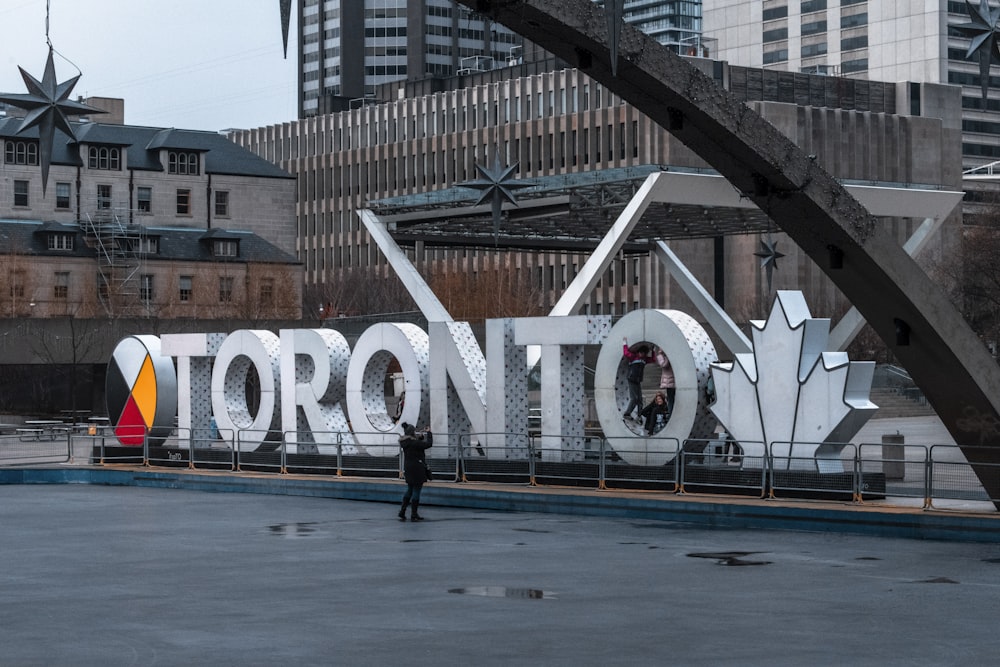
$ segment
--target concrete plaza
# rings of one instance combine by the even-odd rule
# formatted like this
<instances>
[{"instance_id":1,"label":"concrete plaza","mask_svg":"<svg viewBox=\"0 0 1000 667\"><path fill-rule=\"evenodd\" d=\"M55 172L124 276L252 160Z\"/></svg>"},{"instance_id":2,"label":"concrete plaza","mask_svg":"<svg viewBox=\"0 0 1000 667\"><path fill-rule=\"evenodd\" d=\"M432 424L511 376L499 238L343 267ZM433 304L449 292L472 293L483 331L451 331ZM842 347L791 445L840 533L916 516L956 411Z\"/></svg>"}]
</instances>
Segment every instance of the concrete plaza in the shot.
<instances>
[{"instance_id":1,"label":"concrete plaza","mask_svg":"<svg viewBox=\"0 0 1000 667\"><path fill-rule=\"evenodd\" d=\"M602 518L427 506L425 523L398 522L392 504L310 497L64 484L0 486L2 587L0 591L0 663L12 665L422 665L467 664L793 665L812 664L893 665L989 664L1000 649L993 623L1000 586L1000 546L818 533L713 529L639 518Z\"/></svg>"}]
</instances>

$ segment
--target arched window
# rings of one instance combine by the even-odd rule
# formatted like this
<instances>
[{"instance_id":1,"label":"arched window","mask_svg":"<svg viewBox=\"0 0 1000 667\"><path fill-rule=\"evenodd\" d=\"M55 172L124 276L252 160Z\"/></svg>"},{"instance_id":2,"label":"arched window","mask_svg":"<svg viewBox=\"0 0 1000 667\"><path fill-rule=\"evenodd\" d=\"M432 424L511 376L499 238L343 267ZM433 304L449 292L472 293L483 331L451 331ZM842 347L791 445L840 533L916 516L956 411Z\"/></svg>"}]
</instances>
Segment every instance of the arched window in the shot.
<instances>
[{"instance_id":1,"label":"arched window","mask_svg":"<svg viewBox=\"0 0 1000 667\"><path fill-rule=\"evenodd\" d=\"M168 154L168 173L172 174L187 175L197 175L199 172L199 157L197 152L180 152L170 151Z\"/></svg>"},{"instance_id":2,"label":"arched window","mask_svg":"<svg viewBox=\"0 0 1000 667\"><path fill-rule=\"evenodd\" d=\"M109 170L120 170L121 166L121 162L120 157L121 153L119 147L91 146L88 151L88 164L90 169Z\"/></svg>"},{"instance_id":3,"label":"arched window","mask_svg":"<svg viewBox=\"0 0 1000 667\"><path fill-rule=\"evenodd\" d=\"M4 158L6 163L10 164L29 165L38 165L38 148L37 143L29 141L19 141L7 140L5 144Z\"/></svg>"}]
</instances>

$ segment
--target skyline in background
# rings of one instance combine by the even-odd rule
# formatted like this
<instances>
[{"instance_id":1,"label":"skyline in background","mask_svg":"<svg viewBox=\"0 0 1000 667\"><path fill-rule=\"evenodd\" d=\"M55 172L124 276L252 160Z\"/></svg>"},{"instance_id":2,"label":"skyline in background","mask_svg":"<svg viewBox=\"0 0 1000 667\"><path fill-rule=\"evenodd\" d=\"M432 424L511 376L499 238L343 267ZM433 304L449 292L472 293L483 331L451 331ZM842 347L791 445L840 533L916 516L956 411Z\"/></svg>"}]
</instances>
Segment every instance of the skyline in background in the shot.
<instances>
[{"instance_id":1,"label":"skyline in background","mask_svg":"<svg viewBox=\"0 0 1000 667\"><path fill-rule=\"evenodd\" d=\"M288 59L284 59L278 0L174 0L170 3L144 0L123 3L118 0L50 0L49 36L53 45L56 81L62 83L83 72L70 97L108 97L125 99L125 124L213 131L234 128L251 129L297 119L297 73L296 18L293 14L289 38ZM41 81L48 52L45 28L46 0L6 0L0 7L0 24L6 27L0 46L0 92L27 93L18 66Z\"/></svg>"}]
</instances>

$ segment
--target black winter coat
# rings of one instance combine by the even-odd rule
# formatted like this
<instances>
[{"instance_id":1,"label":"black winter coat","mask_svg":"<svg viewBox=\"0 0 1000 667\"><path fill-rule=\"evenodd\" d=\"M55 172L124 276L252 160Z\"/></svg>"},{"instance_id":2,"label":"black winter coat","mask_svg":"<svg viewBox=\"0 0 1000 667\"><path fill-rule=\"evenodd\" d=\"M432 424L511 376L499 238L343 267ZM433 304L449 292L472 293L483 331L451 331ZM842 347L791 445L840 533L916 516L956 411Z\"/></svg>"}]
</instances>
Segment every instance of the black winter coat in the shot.
<instances>
[{"instance_id":1,"label":"black winter coat","mask_svg":"<svg viewBox=\"0 0 1000 667\"><path fill-rule=\"evenodd\" d=\"M644 419L644 427L647 433L651 435L658 431L656 428L657 421L657 417L661 416L661 423L665 425L670 416L669 406L665 402L662 404L658 404L654 401L649 404L640 412L640 416Z\"/></svg>"},{"instance_id":2,"label":"black winter coat","mask_svg":"<svg viewBox=\"0 0 1000 667\"><path fill-rule=\"evenodd\" d=\"M398 440L404 455L404 478L407 484L418 485L427 482L425 463L425 451L432 446L432 437L429 432L421 435L404 435Z\"/></svg>"}]
</instances>

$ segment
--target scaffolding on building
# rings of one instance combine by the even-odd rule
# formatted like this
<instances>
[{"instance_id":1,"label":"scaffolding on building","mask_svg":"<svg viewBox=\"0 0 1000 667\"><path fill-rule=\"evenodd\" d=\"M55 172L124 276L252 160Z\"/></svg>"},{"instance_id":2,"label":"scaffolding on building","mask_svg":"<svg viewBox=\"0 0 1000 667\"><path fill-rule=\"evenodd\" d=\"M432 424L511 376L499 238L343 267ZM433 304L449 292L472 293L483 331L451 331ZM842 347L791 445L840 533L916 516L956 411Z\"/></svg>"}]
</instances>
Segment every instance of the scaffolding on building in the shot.
<instances>
[{"instance_id":1,"label":"scaffolding on building","mask_svg":"<svg viewBox=\"0 0 1000 667\"><path fill-rule=\"evenodd\" d=\"M148 287L142 284L145 274L145 258L148 240L144 226L131 223L132 216L127 206L115 205L105 199L98 198L86 206L80 221L86 243L95 250L98 273L98 299L108 316L140 315L149 307Z\"/></svg>"}]
</instances>

